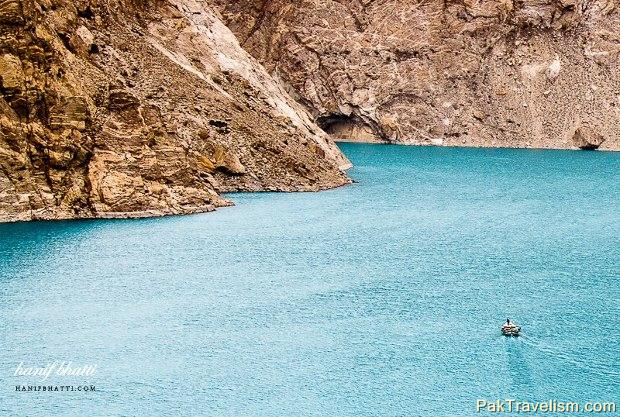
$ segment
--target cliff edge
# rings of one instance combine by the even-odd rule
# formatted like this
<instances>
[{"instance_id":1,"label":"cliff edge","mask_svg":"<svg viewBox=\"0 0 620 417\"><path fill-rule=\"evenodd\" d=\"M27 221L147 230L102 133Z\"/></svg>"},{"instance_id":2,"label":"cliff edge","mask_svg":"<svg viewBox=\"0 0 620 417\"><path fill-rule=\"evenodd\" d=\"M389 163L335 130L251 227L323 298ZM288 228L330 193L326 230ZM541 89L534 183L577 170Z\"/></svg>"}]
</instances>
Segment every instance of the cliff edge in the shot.
<instances>
[{"instance_id":1,"label":"cliff edge","mask_svg":"<svg viewBox=\"0 0 620 417\"><path fill-rule=\"evenodd\" d=\"M339 186L349 182L343 170L350 165L331 139L312 122L306 112L267 73L261 65L240 47L236 39L206 1L181 0L78 0L69 2L54 0L0 0L0 221L46 219L149 216L207 211L230 203L218 195L223 192L268 190L309 191Z\"/></svg>"},{"instance_id":2,"label":"cliff edge","mask_svg":"<svg viewBox=\"0 0 620 417\"><path fill-rule=\"evenodd\" d=\"M350 0L298 1L217 0L225 21L237 35L243 47L263 63L270 72L289 86L291 93L312 112L316 120L337 139L347 140L380 141L413 144L547 148L620 149L620 14L616 0L456 0L450 1Z\"/></svg>"}]
</instances>

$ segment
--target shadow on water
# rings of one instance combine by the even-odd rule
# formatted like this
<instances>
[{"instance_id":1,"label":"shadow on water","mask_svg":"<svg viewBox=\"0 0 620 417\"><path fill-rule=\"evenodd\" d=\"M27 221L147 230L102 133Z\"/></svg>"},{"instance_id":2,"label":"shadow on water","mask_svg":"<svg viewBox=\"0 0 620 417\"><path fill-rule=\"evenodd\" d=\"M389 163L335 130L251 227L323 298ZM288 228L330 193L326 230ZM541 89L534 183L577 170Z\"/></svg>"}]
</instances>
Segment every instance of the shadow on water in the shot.
<instances>
[{"instance_id":1,"label":"shadow on water","mask_svg":"<svg viewBox=\"0 0 620 417\"><path fill-rule=\"evenodd\" d=\"M92 222L82 221L58 221L56 222L29 222L0 224L0 282L8 282L24 276L28 270L36 270L47 263L54 253L60 253L71 247L75 247L89 232L92 228Z\"/></svg>"},{"instance_id":2,"label":"shadow on water","mask_svg":"<svg viewBox=\"0 0 620 417\"><path fill-rule=\"evenodd\" d=\"M44 221L9 223L0 224L0 279L5 277L9 271L19 270L21 266L45 263L48 255L77 250L85 240L95 238L99 234L122 222L140 227L154 219L116 220L106 220L102 219L94 220L80 220Z\"/></svg>"},{"instance_id":3,"label":"shadow on water","mask_svg":"<svg viewBox=\"0 0 620 417\"><path fill-rule=\"evenodd\" d=\"M10 254L16 250L22 250L42 246L62 240L72 239L80 236L92 229L96 228L96 222L89 220L73 220L69 221L41 221L0 224L0 251L5 255Z\"/></svg>"}]
</instances>

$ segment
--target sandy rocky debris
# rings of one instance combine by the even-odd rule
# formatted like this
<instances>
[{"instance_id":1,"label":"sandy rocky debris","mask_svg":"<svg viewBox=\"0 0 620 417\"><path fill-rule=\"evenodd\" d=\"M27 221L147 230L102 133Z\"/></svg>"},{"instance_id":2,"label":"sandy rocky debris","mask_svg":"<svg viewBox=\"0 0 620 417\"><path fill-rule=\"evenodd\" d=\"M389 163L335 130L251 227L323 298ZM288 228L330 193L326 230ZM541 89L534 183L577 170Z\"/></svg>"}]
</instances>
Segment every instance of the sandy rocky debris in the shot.
<instances>
[{"instance_id":1,"label":"sandy rocky debris","mask_svg":"<svg viewBox=\"0 0 620 417\"><path fill-rule=\"evenodd\" d=\"M255 59L241 48L237 40L207 1L145 0L0 0L0 221L47 219L153 216L208 211L231 203L219 196L222 192L267 190L312 191L343 185L350 182L344 171L350 164L331 140Z\"/></svg>"},{"instance_id":2,"label":"sandy rocky debris","mask_svg":"<svg viewBox=\"0 0 620 417\"><path fill-rule=\"evenodd\" d=\"M292 94L311 111L316 121L338 139L436 145L603 149L618 150L620 146L620 13L616 0L456 0L452 1L350 0L295 1L289 0L216 0L224 20L237 36L242 46L261 62L270 73L287 85Z\"/></svg>"}]
</instances>

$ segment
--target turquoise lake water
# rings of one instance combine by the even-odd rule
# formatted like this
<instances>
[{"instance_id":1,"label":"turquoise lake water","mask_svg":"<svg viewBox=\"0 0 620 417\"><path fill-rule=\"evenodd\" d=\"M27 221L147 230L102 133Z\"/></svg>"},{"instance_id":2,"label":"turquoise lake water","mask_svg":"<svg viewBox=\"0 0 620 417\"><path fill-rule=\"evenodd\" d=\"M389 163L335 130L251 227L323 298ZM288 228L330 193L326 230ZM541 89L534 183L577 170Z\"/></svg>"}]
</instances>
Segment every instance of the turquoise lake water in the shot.
<instances>
[{"instance_id":1,"label":"turquoise lake water","mask_svg":"<svg viewBox=\"0 0 620 417\"><path fill-rule=\"evenodd\" d=\"M232 195L238 206L209 214L128 221L77 221L0 225L0 416L475 416L477 399L515 399L523 401L620 401L620 153L440 148L347 144L341 145L356 167L349 172L357 184L320 193ZM13 376L17 365L43 366L56 360L98 365L93 377L52 376L43 384L34 377ZM96 385L96 392L15 392L15 385L83 385ZM523 325L525 338L502 338L498 329L507 316Z\"/></svg>"}]
</instances>

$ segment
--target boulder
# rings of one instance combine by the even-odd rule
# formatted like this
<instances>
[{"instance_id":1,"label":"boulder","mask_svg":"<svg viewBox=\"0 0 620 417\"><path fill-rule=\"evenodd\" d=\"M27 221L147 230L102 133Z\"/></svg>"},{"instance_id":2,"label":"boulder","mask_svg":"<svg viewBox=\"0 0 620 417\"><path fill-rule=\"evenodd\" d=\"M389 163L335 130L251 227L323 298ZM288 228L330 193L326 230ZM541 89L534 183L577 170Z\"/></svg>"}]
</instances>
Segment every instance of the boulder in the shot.
<instances>
[{"instance_id":1,"label":"boulder","mask_svg":"<svg viewBox=\"0 0 620 417\"><path fill-rule=\"evenodd\" d=\"M601 135L594 131L586 128L578 128L575 132L572 139L573 144L577 147L583 150L596 150L605 142L605 138Z\"/></svg>"}]
</instances>

